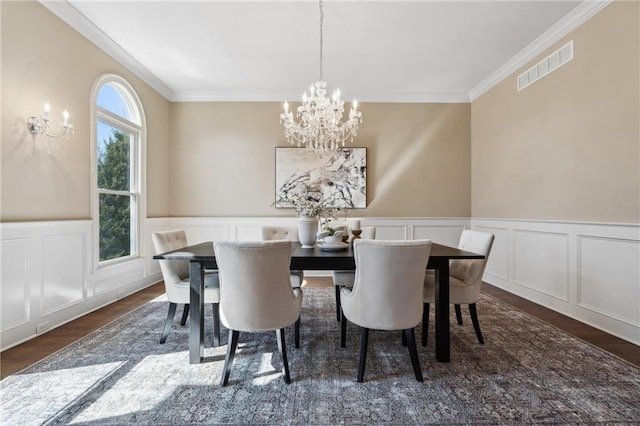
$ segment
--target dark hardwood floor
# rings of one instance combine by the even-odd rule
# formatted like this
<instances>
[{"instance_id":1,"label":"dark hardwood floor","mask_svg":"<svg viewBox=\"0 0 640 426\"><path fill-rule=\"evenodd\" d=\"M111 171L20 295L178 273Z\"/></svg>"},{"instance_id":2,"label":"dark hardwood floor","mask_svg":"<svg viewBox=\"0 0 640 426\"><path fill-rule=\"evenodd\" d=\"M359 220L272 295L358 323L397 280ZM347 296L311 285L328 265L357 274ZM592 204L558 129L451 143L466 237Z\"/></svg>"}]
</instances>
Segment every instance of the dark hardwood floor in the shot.
<instances>
[{"instance_id":1,"label":"dark hardwood floor","mask_svg":"<svg viewBox=\"0 0 640 426\"><path fill-rule=\"evenodd\" d=\"M559 313L489 284L483 283L481 291L498 299L514 307L546 322L578 338L603 349L637 366L640 366L640 347L629 342Z\"/></svg>"},{"instance_id":2,"label":"dark hardwood floor","mask_svg":"<svg viewBox=\"0 0 640 426\"><path fill-rule=\"evenodd\" d=\"M89 314L17 346L0 353L0 378L4 378L21 370L53 353L164 293L164 286L162 282L154 285ZM640 367L640 347L527 300L503 290L485 283L482 287L482 291L554 326L570 334L605 350ZM331 278L308 278L306 286L333 286Z\"/></svg>"},{"instance_id":3,"label":"dark hardwood floor","mask_svg":"<svg viewBox=\"0 0 640 426\"><path fill-rule=\"evenodd\" d=\"M163 294L165 285L161 282L119 300L111 304L28 341L0 353L0 378L2 379L23 369L87 335L101 327L117 319L127 313Z\"/></svg>"}]
</instances>

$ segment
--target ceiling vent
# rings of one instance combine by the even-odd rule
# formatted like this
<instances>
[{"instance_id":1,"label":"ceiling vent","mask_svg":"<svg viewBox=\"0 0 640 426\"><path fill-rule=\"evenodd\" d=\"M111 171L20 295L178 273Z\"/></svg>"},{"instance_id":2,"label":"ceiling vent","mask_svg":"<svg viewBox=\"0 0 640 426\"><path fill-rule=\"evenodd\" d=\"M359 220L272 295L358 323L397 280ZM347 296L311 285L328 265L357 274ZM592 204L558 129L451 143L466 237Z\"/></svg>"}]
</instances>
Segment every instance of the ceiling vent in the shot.
<instances>
[{"instance_id":1,"label":"ceiling vent","mask_svg":"<svg viewBox=\"0 0 640 426\"><path fill-rule=\"evenodd\" d=\"M547 75L556 70L573 59L573 40L568 43L542 60L538 63L519 75L517 81L518 91L520 91Z\"/></svg>"}]
</instances>

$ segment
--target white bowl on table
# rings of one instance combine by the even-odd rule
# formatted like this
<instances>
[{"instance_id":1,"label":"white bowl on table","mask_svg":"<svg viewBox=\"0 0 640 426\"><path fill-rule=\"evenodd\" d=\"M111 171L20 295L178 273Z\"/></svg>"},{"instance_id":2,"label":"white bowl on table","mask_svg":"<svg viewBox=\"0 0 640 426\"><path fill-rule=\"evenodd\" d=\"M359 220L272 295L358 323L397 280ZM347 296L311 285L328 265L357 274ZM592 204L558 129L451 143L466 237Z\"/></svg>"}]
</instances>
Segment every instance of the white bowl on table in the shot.
<instances>
[{"instance_id":1,"label":"white bowl on table","mask_svg":"<svg viewBox=\"0 0 640 426\"><path fill-rule=\"evenodd\" d=\"M332 235L326 235L323 240L325 244L333 245L337 245L342 244L342 238L344 234L344 232L339 231Z\"/></svg>"},{"instance_id":2,"label":"white bowl on table","mask_svg":"<svg viewBox=\"0 0 640 426\"><path fill-rule=\"evenodd\" d=\"M342 235L333 235L329 236L325 236L323 240L325 244L334 245L340 244L342 241Z\"/></svg>"}]
</instances>

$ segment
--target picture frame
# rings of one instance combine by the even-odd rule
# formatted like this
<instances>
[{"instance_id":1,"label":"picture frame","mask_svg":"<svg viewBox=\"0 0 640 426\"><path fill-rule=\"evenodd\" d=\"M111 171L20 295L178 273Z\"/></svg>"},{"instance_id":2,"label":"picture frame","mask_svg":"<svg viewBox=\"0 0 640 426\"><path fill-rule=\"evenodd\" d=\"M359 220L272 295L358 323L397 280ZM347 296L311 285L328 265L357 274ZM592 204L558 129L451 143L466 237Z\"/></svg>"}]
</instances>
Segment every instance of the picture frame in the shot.
<instances>
[{"instance_id":1,"label":"picture frame","mask_svg":"<svg viewBox=\"0 0 640 426\"><path fill-rule=\"evenodd\" d=\"M304 193L308 197L318 200L326 200L331 207L353 209L367 208L366 187L366 148L342 148L324 153L319 153L302 148L276 147L275 162L275 198L274 207L279 208L293 208L294 206L282 201L284 194Z\"/></svg>"}]
</instances>

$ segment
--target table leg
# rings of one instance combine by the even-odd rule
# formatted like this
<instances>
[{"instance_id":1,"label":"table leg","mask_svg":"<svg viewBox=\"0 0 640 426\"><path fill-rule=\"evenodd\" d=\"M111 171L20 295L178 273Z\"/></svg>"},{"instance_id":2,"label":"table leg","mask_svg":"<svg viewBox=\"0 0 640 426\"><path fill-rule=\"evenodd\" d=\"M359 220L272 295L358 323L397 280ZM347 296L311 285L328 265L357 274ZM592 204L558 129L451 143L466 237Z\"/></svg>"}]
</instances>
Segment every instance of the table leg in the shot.
<instances>
[{"instance_id":1,"label":"table leg","mask_svg":"<svg viewBox=\"0 0 640 426\"><path fill-rule=\"evenodd\" d=\"M438 263L435 273L435 311L436 343L436 359L441 362L450 362L450 335L449 312L449 259L441 259Z\"/></svg>"},{"instance_id":2,"label":"table leg","mask_svg":"<svg viewBox=\"0 0 640 426\"><path fill-rule=\"evenodd\" d=\"M190 261L190 321L189 344L189 356L191 364L201 363L204 357L204 271L202 263L197 261Z\"/></svg>"}]
</instances>

